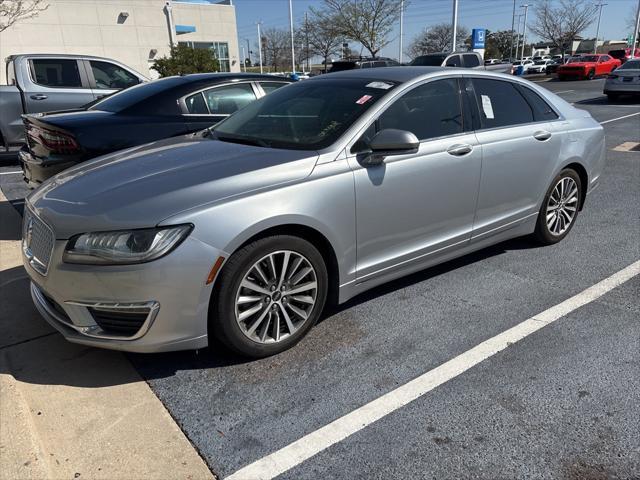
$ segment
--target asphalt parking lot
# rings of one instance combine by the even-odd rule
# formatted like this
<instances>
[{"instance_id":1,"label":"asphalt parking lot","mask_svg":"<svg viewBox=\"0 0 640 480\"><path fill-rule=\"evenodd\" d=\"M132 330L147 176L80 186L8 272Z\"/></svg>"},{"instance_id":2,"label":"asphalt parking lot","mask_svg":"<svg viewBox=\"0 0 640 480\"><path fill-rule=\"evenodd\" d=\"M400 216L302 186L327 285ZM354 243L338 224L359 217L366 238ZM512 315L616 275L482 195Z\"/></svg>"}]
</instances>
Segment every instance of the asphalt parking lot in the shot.
<instances>
[{"instance_id":1,"label":"asphalt parking lot","mask_svg":"<svg viewBox=\"0 0 640 480\"><path fill-rule=\"evenodd\" d=\"M625 100L611 104L602 93L603 80L573 82L546 81L540 84L589 112L604 125L607 137L607 165L599 187L590 197L571 234L557 246L539 247L525 238L507 242L377 288L328 313L300 345L278 356L249 362L216 350L128 356L216 475L224 478L255 462L270 467L264 458L283 448L292 460L277 478L564 478L571 479L640 478L640 280L637 276L531 334L367 426L313 451L299 463L291 444L374 401L482 343L578 294L640 260L640 151L614 150L627 142L640 143L640 101ZM27 191L12 159L0 160L0 188L18 210Z\"/></svg>"}]
</instances>

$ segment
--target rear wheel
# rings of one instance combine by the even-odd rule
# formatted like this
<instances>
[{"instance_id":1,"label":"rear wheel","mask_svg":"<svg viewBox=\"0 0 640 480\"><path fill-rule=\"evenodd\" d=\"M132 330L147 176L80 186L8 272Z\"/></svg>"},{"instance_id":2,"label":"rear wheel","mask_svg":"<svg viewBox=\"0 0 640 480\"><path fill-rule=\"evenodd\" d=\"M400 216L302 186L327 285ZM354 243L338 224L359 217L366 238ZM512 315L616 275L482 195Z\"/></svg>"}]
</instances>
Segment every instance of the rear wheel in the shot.
<instances>
[{"instance_id":1,"label":"rear wheel","mask_svg":"<svg viewBox=\"0 0 640 480\"><path fill-rule=\"evenodd\" d=\"M534 234L537 240L546 245L554 244L562 240L574 226L578 213L582 196L582 184L579 176L573 169L565 169L558 174L551 184L546 194L539 213Z\"/></svg>"},{"instance_id":2,"label":"rear wheel","mask_svg":"<svg viewBox=\"0 0 640 480\"><path fill-rule=\"evenodd\" d=\"M209 318L210 325L209 334L214 336L224 344L240 354L256 358L268 356L284 351L297 343L316 323L323 309L327 295L328 279L326 266L320 253L312 244L298 237L279 235L257 240L247 245L233 255L226 263L220 275L216 291L213 295Z\"/></svg>"}]
</instances>

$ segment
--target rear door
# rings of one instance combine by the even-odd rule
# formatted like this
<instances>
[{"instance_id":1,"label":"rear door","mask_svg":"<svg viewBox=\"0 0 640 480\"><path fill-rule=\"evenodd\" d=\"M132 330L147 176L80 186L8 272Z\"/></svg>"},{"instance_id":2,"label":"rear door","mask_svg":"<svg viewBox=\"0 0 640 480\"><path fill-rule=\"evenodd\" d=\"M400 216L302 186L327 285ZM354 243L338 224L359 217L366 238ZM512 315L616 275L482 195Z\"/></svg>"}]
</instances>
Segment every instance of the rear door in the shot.
<instances>
[{"instance_id":1,"label":"rear door","mask_svg":"<svg viewBox=\"0 0 640 480\"><path fill-rule=\"evenodd\" d=\"M562 143L562 133L556 130L554 125L559 119L558 114L534 91L510 81L486 78L467 78L467 91L475 108L479 125L475 135L482 147L482 171L473 239L482 238L516 226L522 221L537 214L539 200L546 190L559 156Z\"/></svg>"},{"instance_id":2,"label":"rear door","mask_svg":"<svg viewBox=\"0 0 640 480\"><path fill-rule=\"evenodd\" d=\"M33 58L28 61L29 67L29 79L24 85L26 109L26 113L37 113L78 108L94 100L93 92L89 87L88 77L80 60L69 58L61 58L51 57L49 58Z\"/></svg>"}]
</instances>

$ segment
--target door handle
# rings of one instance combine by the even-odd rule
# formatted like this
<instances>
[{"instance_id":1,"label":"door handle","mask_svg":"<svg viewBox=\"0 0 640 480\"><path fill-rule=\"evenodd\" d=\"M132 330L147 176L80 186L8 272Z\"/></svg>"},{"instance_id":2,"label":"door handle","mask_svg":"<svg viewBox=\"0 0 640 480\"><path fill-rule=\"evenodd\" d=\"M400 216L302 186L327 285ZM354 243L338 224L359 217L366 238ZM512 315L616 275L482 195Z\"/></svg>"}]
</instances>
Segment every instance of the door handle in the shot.
<instances>
[{"instance_id":1,"label":"door handle","mask_svg":"<svg viewBox=\"0 0 640 480\"><path fill-rule=\"evenodd\" d=\"M43 94L35 94L30 96L30 98L34 100L43 100L48 98L48 96Z\"/></svg>"},{"instance_id":2,"label":"door handle","mask_svg":"<svg viewBox=\"0 0 640 480\"><path fill-rule=\"evenodd\" d=\"M546 131L538 131L534 133L533 137L536 139L540 141L545 141L551 138L552 134L550 132Z\"/></svg>"},{"instance_id":3,"label":"door handle","mask_svg":"<svg viewBox=\"0 0 640 480\"><path fill-rule=\"evenodd\" d=\"M447 153L448 153L455 156L460 156L465 155L471 152L473 150L472 149L471 145L465 144L457 144L452 146L447 149Z\"/></svg>"}]
</instances>

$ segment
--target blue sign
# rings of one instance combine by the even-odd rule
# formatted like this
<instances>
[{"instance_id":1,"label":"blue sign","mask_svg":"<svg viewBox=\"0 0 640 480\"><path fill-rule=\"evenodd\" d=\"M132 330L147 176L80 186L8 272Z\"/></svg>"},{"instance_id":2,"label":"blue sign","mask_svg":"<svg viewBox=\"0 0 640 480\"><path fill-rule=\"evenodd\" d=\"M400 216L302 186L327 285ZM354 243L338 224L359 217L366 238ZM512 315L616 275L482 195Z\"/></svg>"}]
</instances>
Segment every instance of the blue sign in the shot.
<instances>
[{"instance_id":1,"label":"blue sign","mask_svg":"<svg viewBox=\"0 0 640 480\"><path fill-rule=\"evenodd\" d=\"M175 29L177 34L179 35L188 33L192 33L196 32L196 28L195 26L185 25L175 25Z\"/></svg>"},{"instance_id":2,"label":"blue sign","mask_svg":"<svg viewBox=\"0 0 640 480\"><path fill-rule=\"evenodd\" d=\"M486 29L472 29L472 49L485 49L485 35Z\"/></svg>"}]
</instances>

